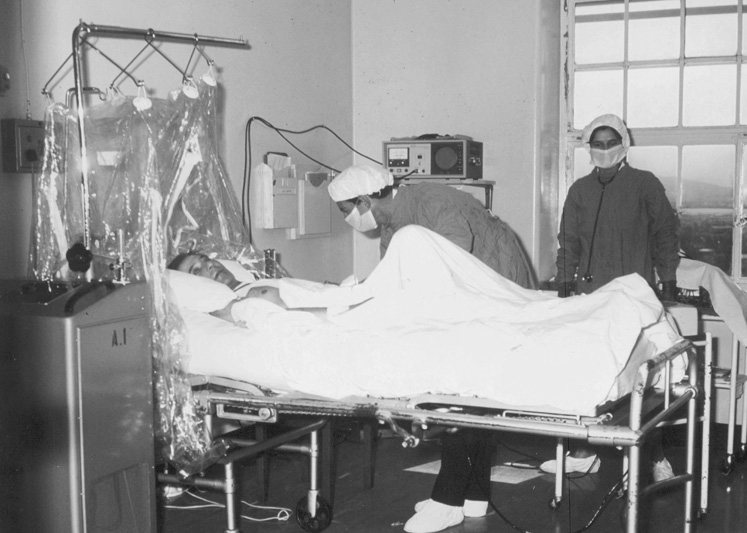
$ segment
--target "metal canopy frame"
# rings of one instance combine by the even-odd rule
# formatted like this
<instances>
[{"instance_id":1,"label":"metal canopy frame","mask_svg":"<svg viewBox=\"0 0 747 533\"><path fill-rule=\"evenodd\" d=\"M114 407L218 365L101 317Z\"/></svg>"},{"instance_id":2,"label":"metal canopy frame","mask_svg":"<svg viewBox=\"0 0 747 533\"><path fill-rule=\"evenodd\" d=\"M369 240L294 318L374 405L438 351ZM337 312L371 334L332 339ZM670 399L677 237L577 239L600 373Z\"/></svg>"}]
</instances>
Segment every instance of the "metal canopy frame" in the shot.
<instances>
[{"instance_id":1,"label":"metal canopy frame","mask_svg":"<svg viewBox=\"0 0 747 533\"><path fill-rule=\"evenodd\" d=\"M91 247L90 193L90 180L88 167L85 128L84 122L85 112L84 88L82 77L84 59L81 50L87 36L97 36L121 39L142 39L152 43L156 41L198 44L221 47L249 48L248 42L242 38L235 39L200 35L158 31L151 29L141 29L112 26L105 26L81 22L75 29L72 36L72 51L75 88L75 99L77 111L81 161L82 200L84 223L84 244L87 250Z\"/></svg>"}]
</instances>

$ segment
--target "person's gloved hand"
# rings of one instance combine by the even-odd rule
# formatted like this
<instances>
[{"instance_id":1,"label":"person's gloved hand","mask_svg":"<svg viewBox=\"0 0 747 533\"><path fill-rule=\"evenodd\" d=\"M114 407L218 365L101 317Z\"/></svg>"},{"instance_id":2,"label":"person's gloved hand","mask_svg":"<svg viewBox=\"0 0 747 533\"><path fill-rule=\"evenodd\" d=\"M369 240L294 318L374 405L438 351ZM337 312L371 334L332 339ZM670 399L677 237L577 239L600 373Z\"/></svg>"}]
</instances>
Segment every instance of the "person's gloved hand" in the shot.
<instances>
[{"instance_id":1,"label":"person's gloved hand","mask_svg":"<svg viewBox=\"0 0 747 533\"><path fill-rule=\"evenodd\" d=\"M575 282L561 282L558 287L558 298L565 298L571 296L575 293L576 286Z\"/></svg>"},{"instance_id":2,"label":"person's gloved hand","mask_svg":"<svg viewBox=\"0 0 747 533\"><path fill-rule=\"evenodd\" d=\"M662 288L660 298L663 301L673 302L676 301L676 280L672 280L668 281L662 281Z\"/></svg>"}]
</instances>

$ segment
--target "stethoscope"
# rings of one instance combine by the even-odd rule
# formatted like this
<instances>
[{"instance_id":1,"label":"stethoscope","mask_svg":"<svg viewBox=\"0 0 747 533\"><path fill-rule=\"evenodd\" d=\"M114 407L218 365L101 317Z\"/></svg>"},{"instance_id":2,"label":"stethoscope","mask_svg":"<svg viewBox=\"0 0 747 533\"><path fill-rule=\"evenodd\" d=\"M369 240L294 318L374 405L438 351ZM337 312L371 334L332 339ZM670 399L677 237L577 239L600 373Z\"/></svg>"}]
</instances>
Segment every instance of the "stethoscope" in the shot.
<instances>
[{"instance_id":1,"label":"stethoscope","mask_svg":"<svg viewBox=\"0 0 747 533\"><path fill-rule=\"evenodd\" d=\"M593 277L590 271L591 262L593 255L593 251L599 217L607 184L608 185L614 180L623 164L621 163L613 175L608 180L603 181L597 167L597 179L602 188L596 212L590 245L586 271L582 278L583 281L590 283L593 281Z\"/></svg>"}]
</instances>

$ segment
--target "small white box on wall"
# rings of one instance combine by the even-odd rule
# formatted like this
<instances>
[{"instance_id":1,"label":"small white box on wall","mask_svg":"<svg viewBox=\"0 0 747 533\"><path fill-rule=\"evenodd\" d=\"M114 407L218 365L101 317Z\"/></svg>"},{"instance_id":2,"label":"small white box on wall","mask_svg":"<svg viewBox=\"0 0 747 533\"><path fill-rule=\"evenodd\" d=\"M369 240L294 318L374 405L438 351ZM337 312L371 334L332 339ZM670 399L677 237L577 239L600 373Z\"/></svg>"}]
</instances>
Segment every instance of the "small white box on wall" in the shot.
<instances>
[{"instance_id":1,"label":"small white box on wall","mask_svg":"<svg viewBox=\"0 0 747 533\"><path fill-rule=\"evenodd\" d=\"M295 228L298 224L298 181L295 175L295 168L290 166L279 168L273 168L267 164L259 164L252 173L252 180L255 184L258 201L254 209L258 211L253 222L258 228L270 229Z\"/></svg>"}]
</instances>

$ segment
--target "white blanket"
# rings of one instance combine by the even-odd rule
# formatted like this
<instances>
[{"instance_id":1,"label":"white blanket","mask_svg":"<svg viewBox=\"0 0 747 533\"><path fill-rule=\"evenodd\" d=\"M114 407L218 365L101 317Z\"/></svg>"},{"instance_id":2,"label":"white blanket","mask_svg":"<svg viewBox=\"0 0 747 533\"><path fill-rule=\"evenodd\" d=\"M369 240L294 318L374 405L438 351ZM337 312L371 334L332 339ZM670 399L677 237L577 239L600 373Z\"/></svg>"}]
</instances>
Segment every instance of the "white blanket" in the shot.
<instances>
[{"instance_id":1,"label":"white blanket","mask_svg":"<svg viewBox=\"0 0 747 533\"><path fill-rule=\"evenodd\" d=\"M366 281L353 287L341 288L291 280L279 280L280 294L290 307L316 307L354 305L350 310L322 318L304 310L284 310L264 300L247 299L237 305L234 315L246 322L243 328L202 313L184 310L190 353L185 365L190 373L232 377L278 390L297 391L337 399L353 396L404 397L427 393L456 394L486 398L517 407L551 410L577 414L591 414L596 406L628 393L639 362L672 345L680 337L665 319L662 306L641 276L633 275L617 279L590 295L561 299L522 288L504 278L444 238L421 227L411 226L397 232L385 257Z\"/></svg>"}]
</instances>

